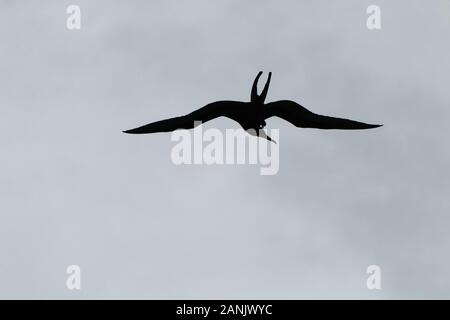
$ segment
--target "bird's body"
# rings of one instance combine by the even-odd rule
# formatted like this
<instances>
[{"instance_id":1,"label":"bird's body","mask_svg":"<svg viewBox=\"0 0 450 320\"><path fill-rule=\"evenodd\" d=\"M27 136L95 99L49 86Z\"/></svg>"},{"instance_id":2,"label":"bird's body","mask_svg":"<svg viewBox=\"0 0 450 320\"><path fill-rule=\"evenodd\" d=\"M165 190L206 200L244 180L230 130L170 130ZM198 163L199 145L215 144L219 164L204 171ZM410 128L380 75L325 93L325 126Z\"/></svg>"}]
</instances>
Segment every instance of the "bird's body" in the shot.
<instances>
[{"instance_id":1,"label":"bird's body","mask_svg":"<svg viewBox=\"0 0 450 320\"><path fill-rule=\"evenodd\" d=\"M229 118L239 123L242 128L250 133L267 139L271 141L273 140L266 135L263 129L266 124L265 120L275 116L284 119L297 127L306 128L330 129L354 130L375 128L381 126L340 118L319 115L312 112L293 101L287 100L283 100L264 104L271 78L271 72L261 95L257 95L257 81L263 72L259 72L253 84L250 102L230 101L219 101L211 103L184 116L172 118L151 123L137 128L124 131L125 133L136 134L141 134L161 132L170 132L179 129L192 129L199 123L203 123L222 116Z\"/></svg>"}]
</instances>

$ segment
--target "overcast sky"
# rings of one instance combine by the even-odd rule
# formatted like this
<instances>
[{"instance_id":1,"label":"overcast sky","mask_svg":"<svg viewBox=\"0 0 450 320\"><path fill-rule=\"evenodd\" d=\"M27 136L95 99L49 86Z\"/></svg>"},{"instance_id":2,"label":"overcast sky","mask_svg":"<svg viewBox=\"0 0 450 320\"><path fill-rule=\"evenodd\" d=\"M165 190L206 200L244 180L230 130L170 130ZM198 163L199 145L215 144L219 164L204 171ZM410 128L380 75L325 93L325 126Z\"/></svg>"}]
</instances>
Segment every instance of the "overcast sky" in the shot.
<instances>
[{"instance_id":1,"label":"overcast sky","mask_svg":"<svg viewBox=\"0 0 450 320\"><path fill-rule=\"evenodd\" d=\"M450 298L450 142L450 4L449 0L360 1L246 1L176 0L128 1L0 1L0 298L366 298ZM227 99L248 101L253 78L259 70L274 72L267 100L293 99L314 112L385 125L379 129L363 131L326 131L296 128L280 119L269 119L268 128L280 129L280 170L276 176L260 176L257 165L175 166L169 156L174 143L168 134L132 136L120 131L168 117L184 114L215 100ZM76 264L82 268L82 290L70 292L66 287L66 266ZM382 271L382 290L373 291L366 289L366 266L378 264ZM366 8L372 3L381 7L382 30L371 31L366 28ZM81 30L69 31L66 27L66 7L72 3L81 7ZM231 120L219 119L205 127L238 128Z\"/></svg>"}]
</instances>

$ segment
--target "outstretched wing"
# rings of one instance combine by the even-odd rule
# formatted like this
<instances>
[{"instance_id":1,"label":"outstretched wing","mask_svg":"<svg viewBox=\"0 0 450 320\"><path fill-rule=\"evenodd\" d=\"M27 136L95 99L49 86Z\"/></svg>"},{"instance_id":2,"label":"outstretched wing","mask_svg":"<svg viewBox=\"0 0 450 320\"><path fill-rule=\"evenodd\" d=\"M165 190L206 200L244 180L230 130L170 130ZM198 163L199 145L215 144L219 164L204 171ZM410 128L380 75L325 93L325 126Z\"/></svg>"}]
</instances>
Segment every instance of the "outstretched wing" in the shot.
<instances>
[{"instance_id":1,"label":"outstretched wing","mask_svg":"<svg viewBox=\"0 0 450 320\"><path fill-rule=\"evenodd\" d=\"M235 101L218 101L209 104L187 115L168 119L155 122L136 128L124 131L124 133L137 134L143 134L161 132L170 132L179 129L190 129L194 128L196 122L201 122L203 123L222 116L227 117L236 121L239 122L239 114L246 103Z\"/></svg>"},{"instance_id":2,"label":"outstretched wing","mask_svg":"<svg viewBox=\"0 0 450 320\"><path fill-rule=\"evenodd\" d=\"M310 111L293 101L287 100L283 100L266 104L264 107L264 119L266 119L274 116L279 117L298 127L307 128L330 129L341 129L348 130L379 128L381 125L368 124L347 119L325 116L316 114Z\"/></svg>"}]
</instances>

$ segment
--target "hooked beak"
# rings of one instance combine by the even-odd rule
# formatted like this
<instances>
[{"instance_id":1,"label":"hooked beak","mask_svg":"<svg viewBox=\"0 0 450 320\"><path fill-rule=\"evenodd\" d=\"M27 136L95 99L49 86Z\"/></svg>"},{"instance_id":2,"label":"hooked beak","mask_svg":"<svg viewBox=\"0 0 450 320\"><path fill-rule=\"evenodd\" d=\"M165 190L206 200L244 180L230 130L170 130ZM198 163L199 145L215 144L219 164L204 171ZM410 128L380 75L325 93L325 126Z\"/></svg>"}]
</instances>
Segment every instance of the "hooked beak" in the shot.
<instances>
[{"instance_id":1,"label":"hooked beak","mask_svg":"<svg viewBox=\"0 0 450 320\"><path fill-rule=\"evenodd\" d=\"M269 141L274 143L277 144L277 142L271 138L271 137L266 134L264 130L260 129L259 131L258 129L258 136L266 139Z\"/></svg>"}]
</instances>

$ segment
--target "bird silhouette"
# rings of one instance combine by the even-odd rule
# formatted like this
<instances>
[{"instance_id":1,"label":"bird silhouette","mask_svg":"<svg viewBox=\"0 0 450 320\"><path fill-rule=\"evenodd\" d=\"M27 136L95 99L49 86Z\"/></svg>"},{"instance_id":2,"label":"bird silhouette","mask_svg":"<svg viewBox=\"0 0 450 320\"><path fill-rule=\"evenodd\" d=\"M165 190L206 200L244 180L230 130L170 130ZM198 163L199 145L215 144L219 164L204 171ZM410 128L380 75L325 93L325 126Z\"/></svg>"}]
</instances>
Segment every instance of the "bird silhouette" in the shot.
<instances>
[{"instance_id":1,"label":"bird silhouette","mask_svg":"<svg viewBox=\"0 0 450 320\"><path fill-rule=\"evenodd\" d=\"M132 129L122 132L130 134L144 134L162 132L170 132L179 129L191 129L200 124L222 116L229 118L239 123L242 128L252 135L264 138L270 141L276 142L268 136L263 129L266 125L266 119L273 117L279 117L289 122L297 127L306 128L351 130L368 129L376 128L383 125L369 124L352 120L315 114L294 101L284 100L264 104L267 95L272 73L269 72L268 78L262 92L258 96L257 89L257 85L262 72L261 70L257 75L253 83L250 102L230 101L217 101L211 103L186 115L163 120L151 123Z\"/></svg>"}]
</instances>

